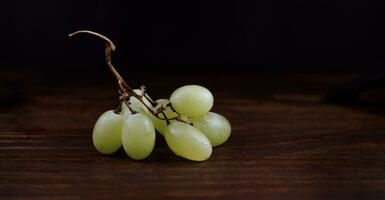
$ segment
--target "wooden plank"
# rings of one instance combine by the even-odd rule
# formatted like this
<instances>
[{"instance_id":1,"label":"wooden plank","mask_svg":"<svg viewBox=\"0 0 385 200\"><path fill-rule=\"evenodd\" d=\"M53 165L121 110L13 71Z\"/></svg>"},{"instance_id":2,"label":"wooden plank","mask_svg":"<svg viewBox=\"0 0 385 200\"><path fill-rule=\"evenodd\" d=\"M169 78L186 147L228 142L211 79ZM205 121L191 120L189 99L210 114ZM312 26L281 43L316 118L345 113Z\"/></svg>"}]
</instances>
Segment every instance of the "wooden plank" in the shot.
<instances>
[{"instance_id":1,"label":"wooden plank","mask_svg":"<svg viewBox=\"0 0 385 200\"><path fill-rule=\"evenodd\" d=\"M23 89L27 97L24 101L15 105L0 108L0 199L183 199L205 198L211 199L385 199L385 122L383 105L364 105L356 107L343 107L321 102L323 91L347 78L343 76L310 75L282 76L274 78L261 76L230 76L208 79L204 77L176 78L167 82L159 78L144 81L150 90L158 96L166 96L180 84L193 82L203 84L210 88L216 97L214 111L225 115L231 122L233 130L230 140L222 146L214 149L212 157L206 162L191 162L178 157L169 150L163 138L157 137L156 148L148 159L141 161L132 161L121 151L111 156L103 156L94 149L91 139L92 127L99 114L115 105L116 91L112 82L101 81L36 83L24 85Z\"/></svg>"}]
</instances>

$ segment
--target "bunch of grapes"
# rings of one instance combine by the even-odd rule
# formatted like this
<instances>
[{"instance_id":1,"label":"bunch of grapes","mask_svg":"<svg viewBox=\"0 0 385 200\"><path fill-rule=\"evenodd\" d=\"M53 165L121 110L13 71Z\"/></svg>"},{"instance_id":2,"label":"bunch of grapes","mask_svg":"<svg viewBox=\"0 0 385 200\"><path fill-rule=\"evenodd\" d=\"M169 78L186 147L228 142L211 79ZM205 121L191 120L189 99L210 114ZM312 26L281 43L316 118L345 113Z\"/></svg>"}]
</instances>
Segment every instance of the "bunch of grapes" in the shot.
<instances>
[{"instance_id":1,"label":"bunch of grapes","mask_svg":"<svg viewBox=\"0 0 385 200\"><path fill-rule=\"evenodd\" d=\"M212 152L212 147L219 146L229 139L231 131L231 126L228 120L222 115L210 111L213 105L214 99L212 93L204 87L197 85L186 85L175 90L171 95L169 99L160 99L155 101L147 94L144 85L139 89L131 89L115 69L111 62L111 51L115 50L115 45L106 37L98 33L90 31L78 31L69 35L71 36L80 33L87 33L100 37L106 41L106 58L108 66L118 80L119 90L119 99L120 103L117 109L104 112L95 123L92 137L95 148L101 153L106 154L111 154L117 151L122 146L129 157L136 160L144 159L150 155L154 148L156 131L160 133L165 139L170 149L177 155L195 161L203 161L209 158Z\"/></svg>"}]
</instances>

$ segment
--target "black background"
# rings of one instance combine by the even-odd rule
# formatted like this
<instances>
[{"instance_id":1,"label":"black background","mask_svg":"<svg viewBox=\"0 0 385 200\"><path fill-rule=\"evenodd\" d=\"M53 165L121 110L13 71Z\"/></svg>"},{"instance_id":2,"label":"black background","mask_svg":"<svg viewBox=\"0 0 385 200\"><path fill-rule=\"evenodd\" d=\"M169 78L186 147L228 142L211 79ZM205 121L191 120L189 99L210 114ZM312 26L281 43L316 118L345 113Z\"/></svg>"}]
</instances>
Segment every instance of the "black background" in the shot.
<instances>
[{"instance_id":1,"label":"black background","mask_svg":"<svg viewBox=\"0 0 385 200\"><path fill-rule=\"evenodd\" d=\"M221 71L232 72L253 71L269 69L290 69L308 70L331 69L362 69L374 64L384 64L385 25L384 1L325 0L319 1L300 0L296 1L235 1L224 0L217 1L68 1L3 1L0 16L3 22L1 33L2 42L1 55L1 68L6 69L17 68L44 71L54 69L69 72L75 68L81 71L97 73L99 69L94 66L104 66L103 43L96 38L84 36L69 39L66 34L81 29L89 29L105 34L113 40L118 48L114 56L114 63L122 70L128 69L139 73L158 72L168 67L168 73L200 73Z\"/></svg>"}]
</instances>

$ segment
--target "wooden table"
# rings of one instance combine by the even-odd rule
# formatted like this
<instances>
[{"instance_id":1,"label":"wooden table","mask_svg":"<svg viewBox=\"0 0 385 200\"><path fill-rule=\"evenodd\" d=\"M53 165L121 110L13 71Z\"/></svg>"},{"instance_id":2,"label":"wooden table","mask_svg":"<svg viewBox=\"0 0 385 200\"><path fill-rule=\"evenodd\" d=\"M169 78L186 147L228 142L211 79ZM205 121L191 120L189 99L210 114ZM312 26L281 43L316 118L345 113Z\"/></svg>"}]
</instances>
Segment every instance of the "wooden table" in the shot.
<instances>
[{"instance_id":1,"label":"wooden table","mask_svg":"<svg viewBox=\"0 0 385 200\"><path fill-rule=\"evenodd\" d=\"M111 81L86 80L44 79L23 82L21 86L26 98L12 105L0 107L0 199L190 199L344 199L385 199L385 104L377 101L368 101L357 106L341 106L324 103L320 100L327 89L351 78L353 76L326 74L262 74L148 78L143 81L131 80L130 83L136 87L142 84L147 85L150 94L159 97L167 97L175 88L184 84L195 83L204 85L211 89L215 97L214 111L225 115L231 122L233 129L231 137L227 143L213 150L212 158L204 162L192 162L176 156L168 148L162 137L157 137L156 146L150 157L142 161L131 160L121 151L111 156L105 156L97 152L92 145L91 135L94 122L103 111L114 108L116 104L116 84Z\"/></svg>"}]
</instances>

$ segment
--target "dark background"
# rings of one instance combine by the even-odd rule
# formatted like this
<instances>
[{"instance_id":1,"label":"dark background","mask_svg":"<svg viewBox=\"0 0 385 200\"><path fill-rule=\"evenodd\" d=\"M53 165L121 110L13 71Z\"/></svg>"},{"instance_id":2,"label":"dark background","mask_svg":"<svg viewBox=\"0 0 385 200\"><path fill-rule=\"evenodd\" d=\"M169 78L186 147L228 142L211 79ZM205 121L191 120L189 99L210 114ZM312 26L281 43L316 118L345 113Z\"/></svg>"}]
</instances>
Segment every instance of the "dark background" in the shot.
<instances>
[{"instance_id":1,"label":"dark background","mask_svg":"<svg viewBox=\"0 0 385 200\"><path fill-rule=\"evenodd\" d=\"M13 1L1 1L0 11L0 199L253 199L263 200L268 199L358 199L385 199L385 86L385 51L385 0L305 0L291 1L285 0L157 1L96 1L71 0L63 1ZM95 37L83 35L69 40L67 34L80 29L89 29L105 34L115 42L118 48L112 60L133 89L146 84L148 93L155 99L168 98L176 88L189 84L203 85L213 93L215 101L212 111L222 114L231 122L232 130L230 139L220 147L214 148L212 157L204 162L194 163L175 155L161 136L157 137L156 146L150 157L142 161L135 161L129 158L122 149L113 155L105 156L96 151L92 143L92 129L99 115L105 111L117 108L119 102L117 84L106 66L104 59L103 42ZM354 78L377 67L384 71L359 79Z\"/></svg>"},{"instance_id":2,"label":"dark background","mask_svg":"<svg viewBox=\"0 0 385 200\"><path fill-rule=\"evenodd\" d=\"M158 72L167 68L169 73L243 72L271 69L286 70L364 70L374 64L381 65L385 62L384 46L385 42L384 10L385 6L384 1L333 0L311 1L304 0L292 1L159 1L76 1L72 0L62 1L3 1L0 16L3 22L1 33L1 69L18 69L45 72L53 71L72 72L74 67L81 72L106 72L94 66L104 66L103 47L102 42L92 37L83 36L72 39L67 38L68 33L81 29L89 29L105 34L115 42L119 49L114 55L114 63L122 70L131 70L139 73Z\"/></svg>"}]
</instances>

